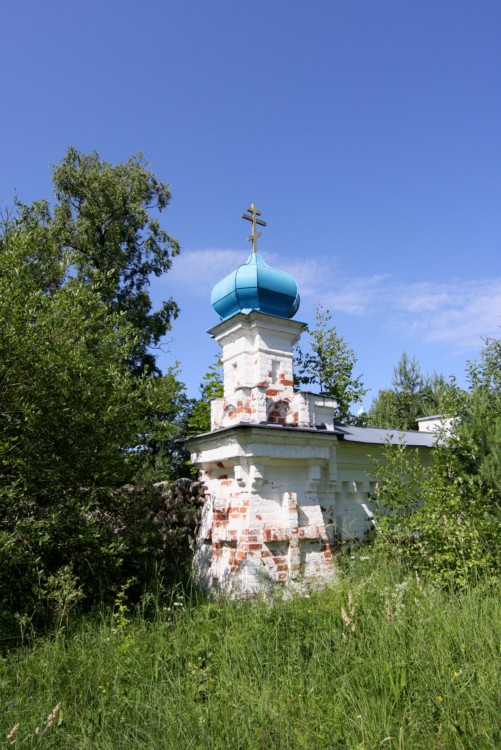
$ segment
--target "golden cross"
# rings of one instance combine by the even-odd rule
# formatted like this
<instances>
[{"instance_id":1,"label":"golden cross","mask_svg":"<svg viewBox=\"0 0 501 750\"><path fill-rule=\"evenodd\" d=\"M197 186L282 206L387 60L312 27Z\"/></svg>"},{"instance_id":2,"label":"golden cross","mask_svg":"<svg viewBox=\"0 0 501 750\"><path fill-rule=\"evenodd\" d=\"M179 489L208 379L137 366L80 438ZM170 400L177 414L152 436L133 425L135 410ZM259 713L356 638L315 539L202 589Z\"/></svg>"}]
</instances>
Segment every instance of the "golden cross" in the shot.
<instances>
[{"instance_id":1,"label":"golden cross","mask_svg":"<svg viewBox=\"0 0 501 750\"><path fill-rule=\"evenodd\" d=\"M266 226L266 222L257 218L262 213L256 207L253 202L247 210L251 215L248 215L245 213L242 214L242 218L248 220L252 222L252 233L247 239L252 242L252 253L255 254L257 253L257 240L261 235L262 233L256 231L256 225Z\"/></svg>"}]
</instances>

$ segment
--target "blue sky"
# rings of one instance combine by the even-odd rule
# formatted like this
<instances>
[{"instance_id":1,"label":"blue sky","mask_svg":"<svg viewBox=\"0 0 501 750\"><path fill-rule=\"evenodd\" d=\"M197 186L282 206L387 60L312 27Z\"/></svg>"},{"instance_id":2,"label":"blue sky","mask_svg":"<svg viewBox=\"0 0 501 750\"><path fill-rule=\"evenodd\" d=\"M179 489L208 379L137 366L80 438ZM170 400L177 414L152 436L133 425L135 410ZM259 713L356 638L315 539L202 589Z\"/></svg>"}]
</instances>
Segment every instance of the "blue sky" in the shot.
<instances>
[{"instance_id":1,"label":"blue sky","mask_svg":"<svg viewBox=\"0 0 501 750\"><path fill-rule=\"evenodd\" d=\"M117 163L142 150L158 177L171 185L173 201L163 216L164 226L181 241L182 253L169 273L153 284L154 299L173 296L183 309L160 355L164 367L178 360L191 396L217 351L206 330L218 321L209 304L211 287L249 255L249 225L239 217L253 200L268 223L259 246L266 262L295 274L303 300L297 318L311 323L316 302L329 307L338 330L357 353L357 367L371 391L365 403L391 382L393 368L404 350L418 359L424 371L455 375L464 384L465 362L478 354L484 336L498 335L501 318L501 5L498 0L344 0L255 0L252 4L238 0L88 0L84 2L22 0L3 5L0 32L1 95L0 100L0 201L8 204L15 190L24 201L50 196L50 170L70 144Z\"/></svg>"}]
</instances>

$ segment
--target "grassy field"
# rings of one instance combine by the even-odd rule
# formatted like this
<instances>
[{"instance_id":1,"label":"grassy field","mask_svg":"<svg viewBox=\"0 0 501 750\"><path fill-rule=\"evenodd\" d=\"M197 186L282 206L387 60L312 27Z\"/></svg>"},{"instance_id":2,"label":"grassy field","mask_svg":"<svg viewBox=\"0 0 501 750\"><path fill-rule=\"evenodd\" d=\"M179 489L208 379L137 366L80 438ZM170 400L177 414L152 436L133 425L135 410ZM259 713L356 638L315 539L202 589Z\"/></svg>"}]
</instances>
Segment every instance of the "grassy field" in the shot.
<instances>
[{"instance_id":1,"label":"grassy field","mask_svg":"<svg viewBox=\"0 0 501 750\"><path fill-rule=\"evenodd\" d=\"M337 586L287 601L230 603L198 601L178 591L164 603L149 602L143 612L130 613L122 597L113 614L88 617L57 633L6 653L0 661L0 740L5 747L109 750L143 748L261 750L303 749L340 750L467 748L499 750L501 746L500 657L501 606L498 588L482 584L454 595L437 589L366 553L344 561Z\"/></svg>"}]
</instances>

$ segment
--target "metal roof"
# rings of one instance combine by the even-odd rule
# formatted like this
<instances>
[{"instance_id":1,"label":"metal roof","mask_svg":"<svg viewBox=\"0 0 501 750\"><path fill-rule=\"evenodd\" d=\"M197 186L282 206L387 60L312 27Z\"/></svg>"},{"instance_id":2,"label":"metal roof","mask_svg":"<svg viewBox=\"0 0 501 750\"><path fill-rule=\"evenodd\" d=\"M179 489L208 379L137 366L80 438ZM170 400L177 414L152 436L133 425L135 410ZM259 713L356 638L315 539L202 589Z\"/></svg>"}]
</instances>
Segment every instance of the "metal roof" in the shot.
<instances>
[{"instance_id":1,"label":"metal roof","mask_svg":"<svg viewBox=\"0 0 501 750\"><path fill-rule=\"evenodd\" d=\"M430 448L435 445L437 437L436 433L426 432L394 430L386 428L362 427L334 424L334 430L315 427L298 427L291 425L271 425L267 423L255 423L242 422L219 428L210 432L188 438L184 442L219 434L237 429L251 429L259 428L279 432L286 432L330 435L347 442L370 444L398 444L402 442L410 447L423 447Z\"/></svg>"},{"instance_id":2,"label":"metal roof","mask_svg":"<svg viewBox=\"0 0 501 750\"><path fill-rule=\"evenodd\" d=\"M436 441L437 436L432 432L405 431L387 428L361 427L335 424L334 429L334 433L341 439L349 442L353 442L375 444L398 444L402 442L408 446L425 447L430 448L434 446Z\"/></svg>"},{"instance_id":3,"label":"metal roof","mask_svg":"<svg viewBox=\"0 0 501 750\"><path fill-rule=\"evenodd\" d=\"M254 253L234 271L216 284L212 291L211 298L211 304L221 319L225 320L240 312L247 313L254 310L285 318L291 318L297 311L299 307L299 297L297 283L291 275L285 272L272 268L265 263L260 254Z\"/></svg>"}]
</instances>

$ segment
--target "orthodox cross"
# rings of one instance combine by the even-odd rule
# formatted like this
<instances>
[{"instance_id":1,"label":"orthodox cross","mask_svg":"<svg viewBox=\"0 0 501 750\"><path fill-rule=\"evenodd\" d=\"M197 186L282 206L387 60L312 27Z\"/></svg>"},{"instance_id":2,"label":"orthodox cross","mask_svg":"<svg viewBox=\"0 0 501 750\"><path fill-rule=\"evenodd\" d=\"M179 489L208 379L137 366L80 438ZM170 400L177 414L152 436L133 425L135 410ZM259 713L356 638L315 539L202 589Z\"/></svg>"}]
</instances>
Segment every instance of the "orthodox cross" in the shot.
<instances>
[{"instance_id":1,"label":"orthodox cross","mask_svg":"<svg viewBox=\"0 0 501 750\"><path fill-rule=\"evenodd\" d=\"M256 231L256 225L266 226L266 222L256 217L261 216L261 212L257 209L254 203L251 203L247 210L251 215L244 213L242 214L242 218L248 220L252 222L252 233L247 239L252 242L252 253L255 254L257 253L257 240L261 235L262 233Z\"/></svg>"}]
</instances>

